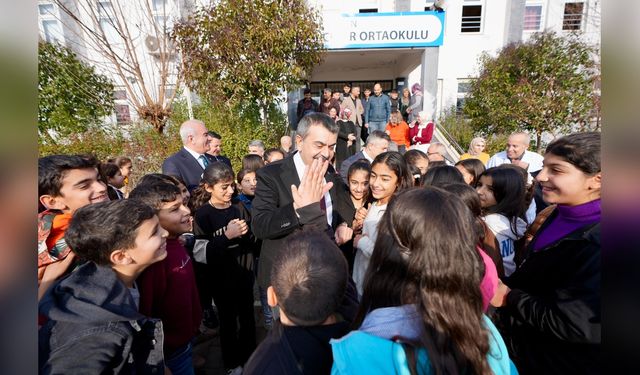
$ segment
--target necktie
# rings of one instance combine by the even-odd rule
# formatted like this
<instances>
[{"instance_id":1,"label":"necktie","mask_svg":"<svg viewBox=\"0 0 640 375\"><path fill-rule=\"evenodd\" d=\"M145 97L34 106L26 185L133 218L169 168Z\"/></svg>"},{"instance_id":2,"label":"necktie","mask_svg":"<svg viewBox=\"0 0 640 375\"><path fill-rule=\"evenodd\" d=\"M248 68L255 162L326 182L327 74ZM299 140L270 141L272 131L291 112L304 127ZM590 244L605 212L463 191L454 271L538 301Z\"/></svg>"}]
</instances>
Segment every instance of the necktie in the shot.
<instances>
[{"instance_id":1,"label":"necktie","mask_svg":"<svg viewBox=\"0 0 640 375\"><path fill-rule=\"evenodd\" d=\"M202 155L198 158L202 161L202 165L203 163L205 170L206 168L209 164L209 162L207 158L203 155Z\"/></svg>"}]
</instances>

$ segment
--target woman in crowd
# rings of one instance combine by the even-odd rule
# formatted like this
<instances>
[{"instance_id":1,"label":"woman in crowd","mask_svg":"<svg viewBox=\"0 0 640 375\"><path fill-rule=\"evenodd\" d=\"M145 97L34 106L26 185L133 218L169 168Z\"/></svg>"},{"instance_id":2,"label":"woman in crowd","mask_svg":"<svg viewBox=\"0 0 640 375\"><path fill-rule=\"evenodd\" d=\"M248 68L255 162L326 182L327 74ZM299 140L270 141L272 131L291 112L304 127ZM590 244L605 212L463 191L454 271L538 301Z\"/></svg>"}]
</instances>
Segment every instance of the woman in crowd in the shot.
<instances>
[{"instance_id":1,"label":"woman in crowd","mask_svg":"<svg viewBox=\"0 0 640 375\"><path fill-rule=\"evenodd\" d=\"M506 168L494 167L486 170L480 177L476 189L479 195L485 222L496 237L500 246L500 251L503 262L506 277L515 271L516 266L514 258L516 241L523 236L527 227L524 217L526 208L525 201L525 182L521 173L513 168Z\"/></svg>"},{"instance_id":2,"label":"woman in crowd","mask_svg":"<svg viewBox=\"0 0 640 375\"><path fill-rule=\"evenodd\" d=\"M553 205L543 211L546 217L528 246L525 262L499 287L492 304L497 307L514 358L522 374L596 374L602 371L601 351L600 270L601 246L600 242L601 194L601 133L588 132L568 135L554 141L547 146L543 168L535 178L541 185L544 200Z\"/></svg>"},{"instance_id":3,"label":"woman in crowd","mask_svg":"<svg viewBox=\"0 0 640 375\"><path fill-rule=\"evenodd\" d=\"M409 150L403 155L412 176L414 181L414 186L420 186L421 184L422 178L427 171L429 164L429 160L427 154L419 150L412 149Z\"/></svg>"},{"instance_id":4,"label":"woman in crowd","mask_svg":"<svg viewBox=\"0 0 640 375\"><path fill-rule=\"evenodd\" d=\"M354 324L360 328L340 339L331 341L334 359L332 374L511 374L513 369L505 344L493 323L483 314L482 295L479 287L485 270L482 259L476 247L477 240L473 216L461 200L439 188L428 187L401 192L390 204L380 223L378 238L365 279L363 296L359 312Z\"/></svg>"},{"instance_id":5,"label":"woman in crowd","mask_svg":"<svg viewBox=\"0 0 640 375\"><path fill-rule=\"evenodd\" d=\"M339 167L344 160L355 154L355 149L356 131L355 124L349 120L351 113L351 108L343 108L340 114L340 119L336 122L339 127L339 131L335 149L335 165Z\"/></svg>"},{"instance_id":6,"label":"woman in crowd","mask_svg":"<svg viewBox=\"0 0 640 375\"><path fill-rule=\"evenodd\" d=\"M479 176L484 172L486 168L484 163L478 159L472 158L468 159L460 160L454 166L461 172L465 182L472 187L476 186Z\"/></svg>"},{"instance_id":7,"label":"woman in crowd","mask_svg":"<svg viewBox=\"0 0 640 375\"><path fill-rule=\"evenodd\" d=\"M377 226L391 198L399 191L413 186L413 181L406 164L401 154L397 152L386 152L377 156L372 163L371 168L370 180L369 184L374 202L369 207L363 222L362 234L355 237L354 242L354 246L357 250L354 262L353 278L356 284L358 295L362 295L364 278L377 237Z\"/></svg>"},{"instance_id":8,"label":"woman in crowd","mask_svg":"<svg viewBox=\"0 0 640 375\"><path fill-rule=\"evenodd\" d=\"M452 166L444 165L440 165L442 166L429 167L421 182L423 186L436 186L440 187L447 184L458 183L464 183L463 176L458 169Z\"/></svg>"},{"instance_id":9,"label":"woman in crowd","mask_svg":"<svg viewBox=\"0 0 640 375\"><path fill-rule=\"evenodd\" d=\"M426 153L432 138L435 127L435 124L431 121L427 112L423 111L417 116L417 120L409 124L409 136L412 144L412 148L421 150Z\"/></svg>"},{"instance_id":10,"label":"woman in crowd","mask_svg":"<svg viewBox=\"0 0 640 375\"><path fill-rule=\"evenodd\" d=\"M265 163L262 157L258 155L254 154L246 154L242 159L242 168L240 169L247 169L255 171L263 167L264 167Z\"/></svg>"},{"instance_id":11,"label":"woman in crowd","mask_svg":"<svg viewBox=\"0 0 640 375\"><path fill-rule=\"evenodd\" d=\"M407 111L408 108L411 104L411 96L409 88L405 87L402 92L402 96L399 101L399 109L403 119L405 122L409 123L409 114Z\"/></svg>"},{"instance_id":12,"label":"woman in crowd","mask_svg":"<svg viewBox=\"0 0 640 375\"><path fill-rule=\"evenodd\" d=\"M481 137L477 137L472 139L469 147L468 152L460 156L460 160L471 159L471 158L478 159L486 166L487 163L490 157L490 155L484 152L485 147L487 142Z\"/></svg>"},{"instance_id":13,"label":"woman in crowd","mask_svg":"<svg viewBox=\"0 0 640 375\"><path fill-rule=\"evenodd\" d=\"M409 115L409 124L417 120L419 111L422 107L423 98L422 87L419 83L412 84L411 90L412 94L410 102L411 102L410 106L405 110Z\"/></svg>"}]
</instances>

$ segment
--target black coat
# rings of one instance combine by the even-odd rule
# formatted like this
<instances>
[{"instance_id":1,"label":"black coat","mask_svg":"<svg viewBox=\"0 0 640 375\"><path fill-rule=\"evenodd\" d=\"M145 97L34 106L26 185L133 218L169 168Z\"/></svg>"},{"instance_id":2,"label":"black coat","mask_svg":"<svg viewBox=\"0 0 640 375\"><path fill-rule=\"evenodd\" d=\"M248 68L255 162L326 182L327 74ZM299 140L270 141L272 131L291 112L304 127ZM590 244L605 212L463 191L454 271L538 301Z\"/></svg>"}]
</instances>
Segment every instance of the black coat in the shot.
<instances>
[{"instance_id":1,"label":"black coat","mask_svg":"<svg viewBox=\"0 0 640 375\"><path fill-rule=\"evenodd\" d=\"M351 156L355 154L355 149L356 141L354 140L352 145L350 146L347 145L348 141L348 135L351 134L356 135L356 129L354 124L352 121L348 121L338 120L337 123L339 126L339 131L337 140L336 144L335 159L335 166L341 166L342 162Z\"/></svg>"},{"instance_id":2,"label":"black coat","mask_svg":"<svg viewBox=\"0 0 640 375\"><path fill-rule=\"evenodd\" d=\"M319 202L308 205L297 210L298 217L293 207L293 198L291 192L291 185L299 186L300 182L293 159L295 154L259 169L256 173L257 177L257 185L251 213L252 218L251 229L255 237L263 241L260 258L257 281L260 286L266 289L270 284L270 273L276 253L281 247L287 236L297 230L306 229L326 230L330 237L339 224L345 222L338 206L338 195L344 193L344 187L340 178L330 166L325 176L326 181L334 184L329 192L331 197L333 209L333 222L329 231L325 214L322 210ZM352 223L347 223L350 227Z\"/></svg>"},{"instance_id":3,"label":"black coat","mask_svg":"<svg viewBox=\"0 0 640 375\"><path fill-rule=\"evenodd\" d=\"M521 265L505 282L511 288L505 307L498 309L499 327L511 352L511 356L521 374L595 374L601 372L600 343L601 339L600 284L601 277L600 256L601 251L600 236L600 224L596 223L577 230L553 244L530 254ZM552 215L541 228L540 232L554 220Z\"/></svg>"},{"instance_id":4,"label":"black coat","mask_svg":"<svg viewBox=\"0 0 640 375\"><path fill-rule=\"evenodd\" d=\"M162 164L162 173L168 175L179 176L186 183L188 191L191 191L199 185L204 169L196 159L187 151L183 147L176 153L168 157ZM217 162L212 155L205 154L210 163Z\"/></svg>"},{"instance_id":5,"label":"black coat","mask_svg":"<svg viewBox=\"0 0 640 375\"><path fill-rule=\"evenodd\" d=\"M39 311L49 319L39 331L39 373L44 374L143 374L160 373L164 370L163 353L163 337L162 324L159 320L146 318L138 312L133 298L128 290L109 266L98 266L92 262L87 262L50 289L39 304Z\"/></svg>"}]
</instances>

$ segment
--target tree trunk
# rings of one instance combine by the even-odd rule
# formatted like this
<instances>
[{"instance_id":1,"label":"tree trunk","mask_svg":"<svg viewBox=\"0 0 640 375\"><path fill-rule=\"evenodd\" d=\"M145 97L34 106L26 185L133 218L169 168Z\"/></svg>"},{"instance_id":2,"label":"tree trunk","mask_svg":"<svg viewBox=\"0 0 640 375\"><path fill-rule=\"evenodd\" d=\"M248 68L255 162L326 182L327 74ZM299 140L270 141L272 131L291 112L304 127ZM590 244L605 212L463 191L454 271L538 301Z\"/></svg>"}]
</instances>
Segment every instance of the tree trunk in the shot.
<instances>
[{"instance_id":1,"label":"tree trunk","mask_svg":"<svg viewBox=\"0 0 640 375\"><path fill-rule=\"evenodd\" d=\"M536 152L540 153L541 149L541 140L542 132L539 130L537 130L536 133Z\"/></svg>"}]
</instances>

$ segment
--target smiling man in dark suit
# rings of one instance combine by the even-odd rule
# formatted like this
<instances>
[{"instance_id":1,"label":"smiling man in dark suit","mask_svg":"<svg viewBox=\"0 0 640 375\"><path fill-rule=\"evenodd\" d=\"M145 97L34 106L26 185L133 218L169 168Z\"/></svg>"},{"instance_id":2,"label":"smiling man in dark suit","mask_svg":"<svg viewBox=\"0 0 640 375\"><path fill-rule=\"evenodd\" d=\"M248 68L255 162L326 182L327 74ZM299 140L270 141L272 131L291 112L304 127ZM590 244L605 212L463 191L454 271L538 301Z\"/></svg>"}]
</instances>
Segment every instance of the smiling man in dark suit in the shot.
<instances>
[{"instance_id":1,"label":"smiling man in dark suit","mask_svg":"<svg viewBox=\"0 0 640 375\"><path fill-rule=\"evenodd\" d=\"M338 205L341 195L347 193L340 176L336 174L329 161L333 158L339 128L329 116L321 113L314 113L304 116L298 125L296 137L297 152L280 161L267 165L257 171L257 186L252 206L252 232L258 238L263 240L258 273L258 284L266 290L270 284L270 274L275 256L281 247L286 237L298 230L316 229L323 231L339 245L352 238L353 231L340 213Z\"/></svg>"},{"instance_id":2,"label":"smiling man in dark suit","mask_svg":"<svg viewBox=\"0 0 640 375\"><path fill-rule=\"evenodd\" d=\"M168 175L179 176L187 184L187 188L191 191L199 185L203 171L211 163L216 161L212 156L207 154L210 147L210 140L207 129L203 121L197 120L187 120L181 126L179 131L183 144L183 148L176 153L170 156L163 162L162 169L162 173Z\"/></svg>"}]
</instances>

